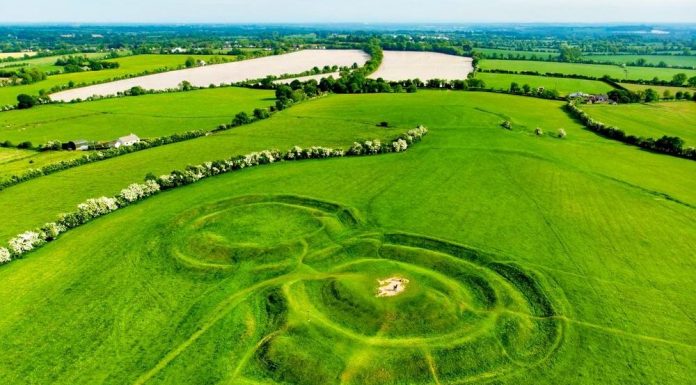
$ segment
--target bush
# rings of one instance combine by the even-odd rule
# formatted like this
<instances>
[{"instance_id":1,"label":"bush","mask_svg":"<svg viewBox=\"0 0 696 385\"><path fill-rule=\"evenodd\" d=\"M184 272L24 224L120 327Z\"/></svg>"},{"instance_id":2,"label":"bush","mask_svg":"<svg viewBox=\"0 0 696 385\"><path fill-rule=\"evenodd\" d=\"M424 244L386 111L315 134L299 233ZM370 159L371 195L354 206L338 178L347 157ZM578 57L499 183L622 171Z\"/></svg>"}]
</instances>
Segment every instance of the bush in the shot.
<instances>
[{"instance_id":1,"label":"bush","mask_svg":"<svg viewBox=\"0 0 696 385\"><path fill-rule=\"evenodd\" d=\"M558 137L561 138L565 138L566 136L566 131L562 128L558 130Z\"/></svg>"},{"instance_id":2,"label":"bush","mask_svg":"<svg viewBox=\"0 0 696 385\"><path fill-rule=\"evenodd\" d=\"M10 251L6 248L2 247L0 247L0 264L3 264L11 261L11 255Z\"/></svg>"},{"instance_id":3,"label":"bush","mask_svg":"<svg viewBox=\"0 0 696 385\"><path fill-rule=\"evenodd\" d=\"M236 115L235 116L231 123L233 127L244 125L250 123L252 121L248 114L244 112L241 112Z\"/></svg>"},{"instance_id":4,"label":"bush","mask_svg":"<svg viewBox=\"0 0 696 385\"><path fill-rule=\"evenodd\" d=\"M18 149L29 149L33 147L32 143L29 141L26 141L19 143L17 146Z\"/></svg>"},{"instance_id":5,"label":"bush","mask_svg":"<svg viewBox=\"0 0 696 385\"><path fill-rule=\"evenodd\" d=\"M19 94L17 97L18 105L17 103L17 108L20 109L28 109L34 106L38 103L38 99L35 97L30 95L24 94Z\"/></svg>"},{"instance_id":6,"label":"bush","mask_svg":"<svg viewBox=\"0 0 696 385\"><path fill-rule=\"evenodd\" d=\"M256 108L253 113L254 117L259 120L266 119L270 117L270 112L266 109Z\"/></svg>"},{"instance_id":7,"label":"bush","mask_svg":"<svg viewBox=\"0 0 696 385\"><path fill-rule=\"evenodd\" d=\"M537 127L535 130L535 134L538 136L544 135L543 134L543 130L541 128Z\"/></svg>"},{"instance_id":8,"label":"bush","mask_svg":"<svg viewBox=\"0 0 696 385\"><path fill-rule=\"evenodd\" d=\"M501 123L501 126L506 129L511 130L512 126L512 123L508 120L506 120Z\"/></svg>"}]
</instances>

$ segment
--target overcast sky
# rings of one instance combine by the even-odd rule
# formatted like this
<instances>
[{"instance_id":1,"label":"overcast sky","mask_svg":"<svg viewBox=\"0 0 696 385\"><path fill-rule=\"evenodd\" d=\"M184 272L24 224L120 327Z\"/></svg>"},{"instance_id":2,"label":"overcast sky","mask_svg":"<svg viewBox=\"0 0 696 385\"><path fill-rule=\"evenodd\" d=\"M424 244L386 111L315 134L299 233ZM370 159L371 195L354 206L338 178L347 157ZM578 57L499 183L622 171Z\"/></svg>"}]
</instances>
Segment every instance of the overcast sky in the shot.
<instances>
[{"instance_id":1,"label":"overcast sky","mask_svg":"<svg viewBox=\"0 0 696 385\"><path fill-rule=\"evenodd\" d=\"M22 0L18 1L2 0L6 4L0 13L0 23L42 22L74 22L107 23L130 22L157 23L213 22L238 23L319 22L323 23L346 22L523 22L696 22L696 0L443 0Z\"/></svg>"}]
</instances>

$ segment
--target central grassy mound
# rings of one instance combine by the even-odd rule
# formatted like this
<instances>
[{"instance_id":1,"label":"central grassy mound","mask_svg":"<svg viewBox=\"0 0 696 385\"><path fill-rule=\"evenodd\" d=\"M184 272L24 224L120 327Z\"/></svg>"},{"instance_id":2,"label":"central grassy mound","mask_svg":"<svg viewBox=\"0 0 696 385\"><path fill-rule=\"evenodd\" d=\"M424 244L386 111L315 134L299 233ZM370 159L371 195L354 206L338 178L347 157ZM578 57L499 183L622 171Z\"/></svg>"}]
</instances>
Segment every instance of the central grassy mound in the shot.
<instances>
[{"instance_id":1,"label":"central grassy mound","mask_svg":"<svg viewBox=\"0 0 696 385\"><path fill-rule=\"evenodd\" d=\"M238 274L250 274L250 280L222 303L228 312L239 306L241 301L255 305L246 322L255 325L248 340L257 340L238 363L234 378L264 378L301 384L331 383L376 384L401 382L427 383L435 377L450 381L499 375L540 363L561 344L565 323L559 316L557 304L534 273L515 265L496 262L500 258L450 243L401 233L386 234L371 232L355 209L300 196L252 195L233 198L195 207L177 216L166 229L174 263L213 279L229 279ZM398 276L409 282L408 291L388 298L377 297L377 282L388 276ZM184 349L200 337L195 334L179 347ZM142 379L157 375L159 364ZM215 325L217 313L212 313L209 326Z\"/></svg>"}]
</instances>

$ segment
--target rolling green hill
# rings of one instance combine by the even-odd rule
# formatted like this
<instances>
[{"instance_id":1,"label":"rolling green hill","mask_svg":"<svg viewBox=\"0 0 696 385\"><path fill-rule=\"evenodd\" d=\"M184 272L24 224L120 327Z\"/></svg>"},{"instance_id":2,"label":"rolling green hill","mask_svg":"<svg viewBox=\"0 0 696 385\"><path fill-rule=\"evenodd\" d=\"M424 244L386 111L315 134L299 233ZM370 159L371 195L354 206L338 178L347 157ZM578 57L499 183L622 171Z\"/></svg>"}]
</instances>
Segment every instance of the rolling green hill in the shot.
<instances>
[{"instance_id":1,"label":"rolling green hill","mask_svg":"<svg viewBox=\"0 0 696 385\"><path fill-rule=\"evenodd\" d=\"M316 145L348 147L354 140L390 137L420 123L430 128L429 136L406 152L364 157L279 163L219 176L161 194L80 227L22 259L0 267L0 351L9 352L0 363L0 383L113 384L449 384L466 382L508 384L596 384L689 383L696 368L693 295L696 189L694 161L654 154L597 136L566 116L561 102L487 93L419 90L416 94L335 95L294 106L270 119L213 136L147 150L43 177L0 191L0 207L13 207L12 215L0 224L0 239L39 225L87 198L112 194L151 171L159 174L183 166L265 148ZM408 280L402 294L376 298L380 280L392 277ZM502 120L512 121L511 131L499 127ZM569 135L563 140L554 135L562 127ZM391 123L388 131L375 125L381 120Z\"/></svg>"}]
</instances>

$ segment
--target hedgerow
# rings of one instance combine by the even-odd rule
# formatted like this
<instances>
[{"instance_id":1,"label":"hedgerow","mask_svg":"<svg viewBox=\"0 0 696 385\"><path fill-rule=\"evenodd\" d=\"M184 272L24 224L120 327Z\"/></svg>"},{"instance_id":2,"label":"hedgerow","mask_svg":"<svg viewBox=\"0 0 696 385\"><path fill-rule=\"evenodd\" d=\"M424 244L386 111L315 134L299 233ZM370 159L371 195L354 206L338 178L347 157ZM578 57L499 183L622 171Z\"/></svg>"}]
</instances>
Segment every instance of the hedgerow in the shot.
<instances>
[{"instance_id":1,"label":"hedgerow","mask_svg":"<svg viewBox=\"0 0 696 385\"><path fill-rule=\"evenodd\" d=\"M650 137L637 137L633 135L628 135L622 130L616 127L606 125L592 118L586 113L576 106L575 102L569 102L566 106L566 110L574 117L580 121L585 127L605 137L641 147L651 151L696 160L696 148L692 147L683 148L684 140L678 137L665 135L657 139Z\"/></svg>"}]
</instances>

